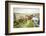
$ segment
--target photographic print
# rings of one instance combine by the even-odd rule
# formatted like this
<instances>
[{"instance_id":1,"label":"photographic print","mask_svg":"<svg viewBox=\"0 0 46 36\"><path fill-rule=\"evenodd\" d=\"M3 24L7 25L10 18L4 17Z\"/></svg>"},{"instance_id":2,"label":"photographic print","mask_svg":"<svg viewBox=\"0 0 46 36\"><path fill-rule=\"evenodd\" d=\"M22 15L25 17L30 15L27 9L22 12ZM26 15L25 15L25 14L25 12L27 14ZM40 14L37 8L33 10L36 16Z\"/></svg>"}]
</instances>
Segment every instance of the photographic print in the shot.
<instances>
[{"instance_id":1,"label":"photographic print","mask_svg":"<svg viewBox=\"0 0 46 36\"><path fill-rule=\"evenodd\" d=\"M29 27L27 28L32 27L39 27L40 23L40 14L39 10L40 12L39 8L13 8L14 16L14 28L25 28Z\"/></svg>"},{"instance_id":2,"label":"photographic print","mask_svg":"<svg viewBox=\"0 0 46 36\"><path fill-rule=\"evenodd\" d=\"M45 25L45 4L43 3L30 2L26 2L14 1L5 1L5 33L6 35L10 35L23 34L28 34L33 33L31 34L36 33L44 33Z\"/></svg>"}]
</instances>

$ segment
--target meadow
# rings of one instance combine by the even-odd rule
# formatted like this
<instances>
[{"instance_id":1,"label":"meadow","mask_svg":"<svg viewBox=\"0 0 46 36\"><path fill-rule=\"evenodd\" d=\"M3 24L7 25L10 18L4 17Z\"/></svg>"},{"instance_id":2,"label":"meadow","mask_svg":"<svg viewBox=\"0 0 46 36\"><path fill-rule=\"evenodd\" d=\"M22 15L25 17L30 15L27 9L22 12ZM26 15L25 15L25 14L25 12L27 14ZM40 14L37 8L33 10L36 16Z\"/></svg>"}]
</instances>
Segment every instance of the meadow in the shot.
<instances>
[{"instance_id":1,"label":"meadow","mask_svg":"<svg viewBox=\"0 0 46 36\"><path fill-rule=\"evenodd\" d=\"M35 27L34 25L35 25L33 20L32 19L33 18L33 14L24 14L22 13L21 15L20 13L14 14L14 28L26 28L26 27ZM36 24L36 27L38 27L38 24ZM39 22L36 19L37 23ZM39 17L37 16L37 17ZM38 14L37 15L38 15ZM36 15L35 15L36 16Z\"/></svg>"}]
</instances>

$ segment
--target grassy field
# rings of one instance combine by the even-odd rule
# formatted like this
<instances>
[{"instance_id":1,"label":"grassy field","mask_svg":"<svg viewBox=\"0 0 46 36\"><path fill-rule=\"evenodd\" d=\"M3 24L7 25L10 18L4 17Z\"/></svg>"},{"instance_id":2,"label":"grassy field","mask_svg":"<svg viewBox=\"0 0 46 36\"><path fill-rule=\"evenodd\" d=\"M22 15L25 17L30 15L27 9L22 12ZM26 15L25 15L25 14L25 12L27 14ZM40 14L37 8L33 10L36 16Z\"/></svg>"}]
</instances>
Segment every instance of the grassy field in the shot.
<instances>
[{"instance_id":1,"label":"grassy field","mask_svg":"<svg viewBox=\"0 0 46 36\"><path fill-rule=\"evenodd\" d=\"M34 22L33 24L32 20L29 20L25 21L22 22L21 20L21 22L17 21L14 22L14 28L21 28L30 27L34 27Z\"/></svg>"},{"instance_id":2,"label":"grassy field","mask_svg":"<svg viewBox=\"0 0 46 36\"><path fill-rule=\"evenodd\" d=\"M16 16L14 14L14 28L20 28L31 27L37 27L38 25L39 24L34 24L34 22L32 20L33 15L32 17L33 13L32 15L28 14L25 14L21 13L23 14L17 13ZM39 15L38 14L40 13L36 14L38 15L34 14L38 17ZM24 18L24 16L25 16L25 17ZM27 17L27 18L26 19L26 17Z\"/></svg>"}]
</instances>

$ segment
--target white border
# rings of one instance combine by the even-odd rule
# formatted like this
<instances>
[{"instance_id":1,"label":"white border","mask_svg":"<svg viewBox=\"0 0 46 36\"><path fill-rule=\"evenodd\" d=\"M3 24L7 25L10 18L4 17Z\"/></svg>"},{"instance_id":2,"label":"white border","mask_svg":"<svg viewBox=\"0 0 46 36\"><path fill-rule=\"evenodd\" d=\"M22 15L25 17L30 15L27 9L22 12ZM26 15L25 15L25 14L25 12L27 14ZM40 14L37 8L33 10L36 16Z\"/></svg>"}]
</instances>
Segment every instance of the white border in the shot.
<instances>
[{"instance_id":1,"label":"white border","mask_svg":"<svg viewBox=\"0 0 46 36\"><path fill-rule=\"evenodd\" d=\"M29 32L38 31L42 31L43 29L43 22L42 24L43 20L43 6L42 5L38 5L28 4L18 4L20 3L13 4L9 3L9 15L10 21L9 25L10 23L10 28L9 33L21 32ZM40 27L39 27L35 28L37 27L31 28L13 28L13 9L14 7L25 8L39 8L40 10Z\"/></svg>"}]
</instances>

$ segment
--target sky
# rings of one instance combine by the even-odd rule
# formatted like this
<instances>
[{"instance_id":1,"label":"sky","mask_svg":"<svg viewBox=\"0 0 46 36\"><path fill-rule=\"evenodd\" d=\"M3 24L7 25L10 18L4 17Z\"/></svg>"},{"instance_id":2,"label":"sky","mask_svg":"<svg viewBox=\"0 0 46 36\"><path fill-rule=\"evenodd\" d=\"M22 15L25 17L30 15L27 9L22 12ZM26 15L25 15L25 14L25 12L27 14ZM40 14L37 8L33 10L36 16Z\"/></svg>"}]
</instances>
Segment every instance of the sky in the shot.
<instances>
[{"instance_id":1,"label":"sky","mask_svg":"<svg viewBox=\"0 0 46 36\"><path fill-rule=\"evenodd\" d=\"M40 9L38 8L13 8L13 12L18 13L31 13L29 14L34 13L39 13L40 11Z\"/></svg>"}]
</instances>

